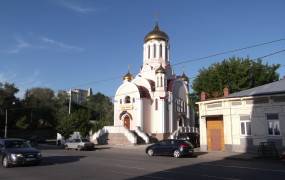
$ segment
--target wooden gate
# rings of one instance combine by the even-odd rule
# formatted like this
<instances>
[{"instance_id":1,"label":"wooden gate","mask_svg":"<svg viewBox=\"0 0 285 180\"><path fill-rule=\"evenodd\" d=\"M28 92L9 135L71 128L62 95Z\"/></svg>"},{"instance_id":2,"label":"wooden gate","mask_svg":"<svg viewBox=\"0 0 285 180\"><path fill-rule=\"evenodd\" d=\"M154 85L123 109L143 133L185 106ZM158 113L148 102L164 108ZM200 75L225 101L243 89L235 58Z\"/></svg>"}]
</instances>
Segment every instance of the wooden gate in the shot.
<instances>
[{"instance_id":1,"label":"wooden gate","mask_svg":"<svg viewBox=\"0 0 285 180\"><path fill-rule=\"evenodd\" d=\"M224 136L223 121L222 117L207 117L207 138L208 150L211 151L220 151L224 150Z\"/></svg>"},{"instance_id":2,"label":"wooden gate","mask_svg":"<svg viewBox=\"0 0 285 180\"><path fill-rule=\"evenodd\" d=\"M124 126L128 129L130 129L130 118L127 114L124 118Z\"/></svg>"}]
</instances>

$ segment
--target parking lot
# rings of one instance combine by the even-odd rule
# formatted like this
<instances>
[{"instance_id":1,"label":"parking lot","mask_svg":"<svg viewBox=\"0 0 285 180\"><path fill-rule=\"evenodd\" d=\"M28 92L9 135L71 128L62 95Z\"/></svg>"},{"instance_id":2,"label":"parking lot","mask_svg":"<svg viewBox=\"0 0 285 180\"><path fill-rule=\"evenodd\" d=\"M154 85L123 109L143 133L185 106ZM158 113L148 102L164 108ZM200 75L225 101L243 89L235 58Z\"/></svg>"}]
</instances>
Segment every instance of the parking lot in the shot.
<instances>
[{"instance_id":1,"label":"parking lot","mask_svg":"<svg viewBox=\"0 0 285 180\"><path fill-rule=\"evenodd\" d=\"M272 179L285 179L285 166L284 162L278 161L254 159L235 159L230 157L231 155L226 156L222 153L197 153L198 157L187 157L178 159L171 157L163 157L159 156L151 157L147 156L144 152L145 146L126 146L110 147L106 146L98 147L93 151L80 151L57 149L46 149L42 150L44 158L42 164L38 166L17 167L8 169L0 168L0 180L44 180L67 179L71 180L80 179L131 179L216 179Z\"/></svg>"}]
</instances>

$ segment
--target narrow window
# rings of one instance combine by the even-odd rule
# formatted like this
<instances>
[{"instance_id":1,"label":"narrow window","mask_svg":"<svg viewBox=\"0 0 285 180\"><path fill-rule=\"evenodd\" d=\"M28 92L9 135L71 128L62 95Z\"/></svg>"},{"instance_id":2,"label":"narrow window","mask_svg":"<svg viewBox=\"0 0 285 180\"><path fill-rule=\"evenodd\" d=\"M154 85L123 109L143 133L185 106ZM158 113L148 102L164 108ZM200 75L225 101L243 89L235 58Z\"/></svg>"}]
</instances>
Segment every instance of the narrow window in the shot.
<instances>
[{"instance_id":1,"label":"narrow window","mask_svg":"<svg viewBox=\"0 0 285 180\"><path fill-rule=\"evenodd\" d=\"M158 110L158 99L155 99L155 110Z\"/></svg>"},{"instance_id":2,"label":"narrow window","mask_svg":"<svg viewBox=\"0 0 285 180\"><path fill-rule=\"evenodd\" d=\"M157 45L153 44L153 58L156 58L156 46Z\"/></svg>"},{"instance_id":3,"label":"narrow window","mask_svg":"<svg viewBox=\"0 0 285 180\"><path fill-rule=\"evenodd\" d=\"M162 55L162 44L160 44L159 49L159 56L161 59Z\"/></svg>"},{"instance_id":4,"label":"narrow window","mask_svg":"<svg viewBox=\"0 0 285 180\"><path fill-rule=\"evenodd\" d=\"M122 104L122 99L120 99L120 104Z\"/></svg>"},{"instance_id":5,"label":"narrow window","mask_svg":"<svg viewBox=\"0 0 285 180\"><path fill-rule=\"evenodd\" d=\"M130 96L126 96L125 99L125 103L130 103Z\"/></svg>"},{"instance_id":6,"label":"narrow window","mask_svg":"<svg viewBox=\"0 0 285 180\"><path fill-rule=\"evenodd\" d=\"M162 88L163 86L163 80L161 76L160 78L160 84Z\"/></svg>"},{"instance_id":7,"label":"narrow window","mask_svg":"<svg viewBox=\"0 0 285 180\"><path fill-rule=\"evenodd\" d=\"M150 59L150 45L148 45L148 59Z\"/></svg>"},{"instance_id":8,"label":"narrow window","mask_svg":"<svg viewBox=\"0 0 285 180\"><path fill-rule=\"evenodd\" d=\"M168 60L168 57L167 46L165 48L165 60Z\"/></svg>"},{"instance_id":9,"label":"narrow window","mask_svg":"<svg viewBox=\"0 0 285 180\"><path fill-rule=\"evenodd\" d=\"M159 87L159 77L157 77L157 87Z\"/></svg>"},{"instance_id":10,"label":"narrow window","mask_svg":"<svg viewBox=\"0 0 285 180\"><path fill-rule=\"evenodd\" d=\"M277 113L269 113L265 116L267 116L268 126L268 134L273 136L277 136L281 134L280 131L279 116Z\"/></svg>"},{"instance_id":11,"label":"narrow window","mask_svg":"<svg viewBox=\"0 0 285 180\"><path fill-rule=\"evenodd\" d=\"M135 103L135 98L133 98L133 103Z\"/></svg>"}]
</instances>

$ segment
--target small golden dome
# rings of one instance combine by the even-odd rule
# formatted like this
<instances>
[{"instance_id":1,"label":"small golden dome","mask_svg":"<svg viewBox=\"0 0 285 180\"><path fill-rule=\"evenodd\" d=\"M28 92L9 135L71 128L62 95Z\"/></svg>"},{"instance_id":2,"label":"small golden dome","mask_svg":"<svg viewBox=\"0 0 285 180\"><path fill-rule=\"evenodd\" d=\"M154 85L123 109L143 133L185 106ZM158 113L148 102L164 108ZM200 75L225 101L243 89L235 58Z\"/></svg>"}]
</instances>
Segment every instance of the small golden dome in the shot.
<instances>
[{"instance_id":1,"label":"small golden dome","mask_svg":"<svg viewBox=\"0 0 285 180\"><path fill-rule=\"evenodd\" d=\"M157 69L155 71L156 75L157 73L161 73L165 74L166 72L164 68L163 68L161 64L160 67Z\"/></svg>"},{"instance_id":2,"label":"small golden dome","mask_svg":"<svg viewBox=\"0 0 285 180\"><path fill-rule=\"evenodd\" d=\"M189 82L189 79L183 71L182 77L181 75L180 79L184 81Z\"/></svg>"},{"instance_id":3,"label":"small golden dome","mask_svg":"<svg viewBox=\"0 0 285 180\"><path fill-rule=\"evenodd\" d=\"M160 40L168 41L169 39L168 35L164 32L159 29L158 23L157 22L153 30L146 35L144 39L145 44L148 41L153 39Z\"/></svg>"},{"instance_id":4,"label":"small golden dome","mask_svg":"<svg viewBox=\"0 0 285 180\"><path fill-rule=\"evenodd\" d=\"M133 78L132 74L128 71L128 73L123 76L123 80L131 81Z\"/></svg>"}]
</instances>

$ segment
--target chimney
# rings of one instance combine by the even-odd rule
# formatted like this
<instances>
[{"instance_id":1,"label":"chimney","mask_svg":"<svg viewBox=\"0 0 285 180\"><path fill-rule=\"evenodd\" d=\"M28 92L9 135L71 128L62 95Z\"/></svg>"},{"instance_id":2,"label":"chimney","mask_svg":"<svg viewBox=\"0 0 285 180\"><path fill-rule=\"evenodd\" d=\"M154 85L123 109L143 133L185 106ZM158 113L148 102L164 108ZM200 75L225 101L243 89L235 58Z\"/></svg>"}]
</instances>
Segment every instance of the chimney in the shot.
<instances>
[{"instance_id":1,"label":"chimney","mask_svg":"<svg viewBox=\"0 0 285 180\"><path fill-rule=\"evenodd\" d=\"M206 99L206 93L202 91L200 97L200 101L205 101Z\"/></svg>"},{"instance_id":2,"label":"chimney","mask_svg":"<svg viewBox=\"0 0 285 180\"><path fill-rule=\"evenodd\" d=\"M224 97L230 96L229 95L229 88L227 87L226 86L223 90Z\"/></svg>"}]
</instances>

